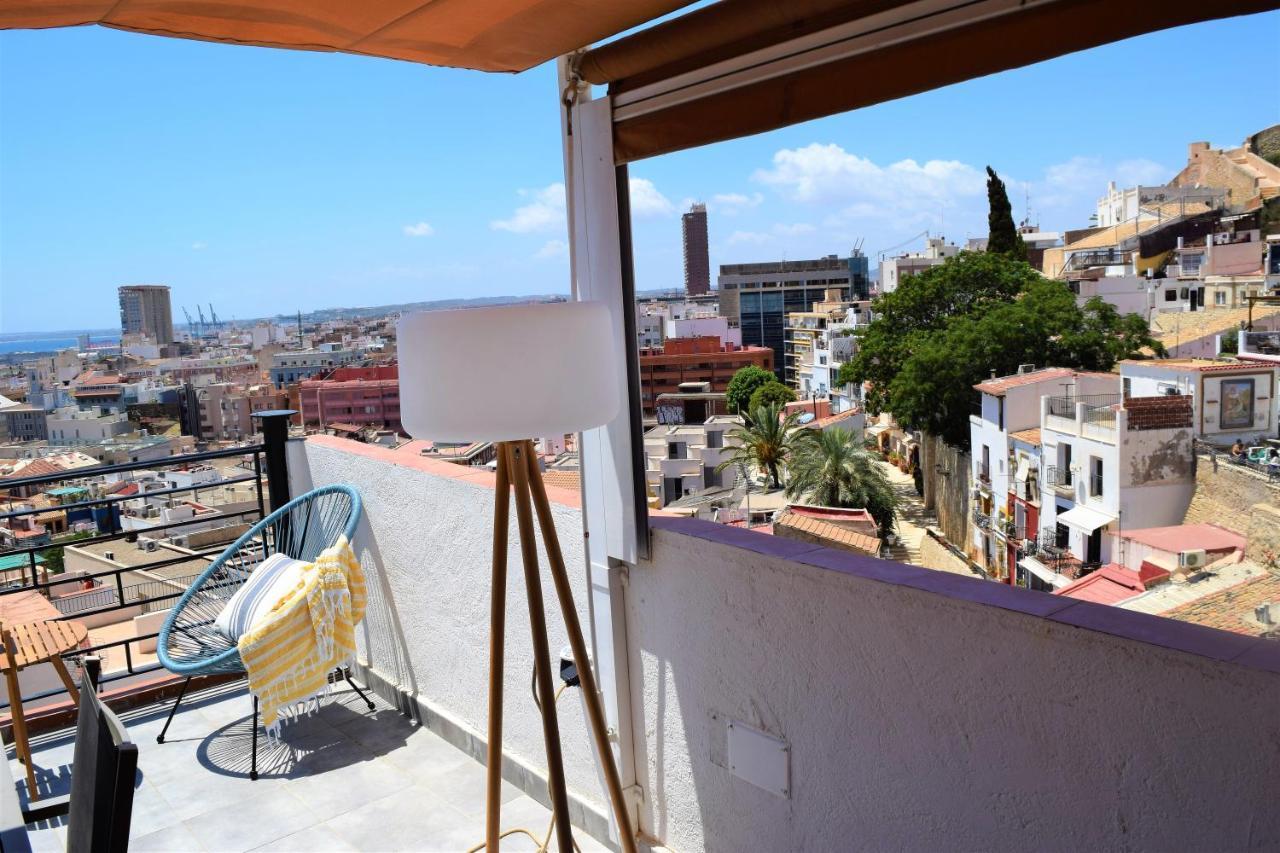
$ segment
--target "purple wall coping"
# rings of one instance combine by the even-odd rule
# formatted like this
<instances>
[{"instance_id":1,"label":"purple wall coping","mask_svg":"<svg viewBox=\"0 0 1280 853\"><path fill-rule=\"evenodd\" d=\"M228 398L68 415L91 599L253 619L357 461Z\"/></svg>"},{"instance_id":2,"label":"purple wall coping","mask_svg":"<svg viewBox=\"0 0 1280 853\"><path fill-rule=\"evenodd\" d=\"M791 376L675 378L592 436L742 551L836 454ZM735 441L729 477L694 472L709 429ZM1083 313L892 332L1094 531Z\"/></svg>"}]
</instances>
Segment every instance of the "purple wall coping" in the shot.
<instances>
[{"instance_id":1,"label":"purple wall coping","mask_svg":"<svg viewBox=\"0 0 1280 853\"><path fill-rule=\"evenodd\" d=\"M1280 674L1280 642L1225 631L1201 625L1085 601L1079 601L962 575L894 562L707 521L680 517L650 516L650 527L873 581L914 588L951 598L1013 611L1063 624L1208 658Z\"/></svg>"}]
</instances>

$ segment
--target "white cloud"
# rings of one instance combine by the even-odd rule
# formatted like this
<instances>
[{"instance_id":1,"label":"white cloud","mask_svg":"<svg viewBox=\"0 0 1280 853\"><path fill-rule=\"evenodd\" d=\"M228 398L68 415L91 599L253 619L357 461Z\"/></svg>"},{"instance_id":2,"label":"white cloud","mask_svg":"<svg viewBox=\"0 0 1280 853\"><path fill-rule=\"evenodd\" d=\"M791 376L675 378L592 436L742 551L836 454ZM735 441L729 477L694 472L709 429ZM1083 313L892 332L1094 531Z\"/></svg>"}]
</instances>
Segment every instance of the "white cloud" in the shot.
<instances>
[{"instance_id":1,"label":"white cloud","mask_svg":"<svg viewBox=\"0 0 1280 853\"><path fill-rule=\"evenodd\" d=\"M528 204L518 207L510 218L490 221L491 229L519 233L543 232L565 228L565 188L563 183L557 182L536 190L520 190L518 194L532 200Z\"/></svg>"},{"instance_id":2,"label":"white cloud","mask_svg":"<svg viewBox=\"0 0 1280 853\"><path fill-rule=\"evenodd\" d=\"M191 249L198 251L207 248L207 244L203 241L196 241L191 245Z\"/></svg>"},{"instance_id":3,"label":"white cloud","mask_svg":"<svg viewBox=\"0 0 1280 853\"><path fill-rule=\"evenodd\" d=\"M535 259L543 260L548 259L567 257L569 247L567 242L563 240L554 239L546 242L534 255Z\"/></svg>"},{"instance_id":4,"label":"white cloud","mask_svg":"<svg viewBox=\"0 0 1280 853\"><path fill-rule=\"evenodd\" d=\"M433 226L423 220L415 224L403 226L403 232L406 236L415 237L420 237L431 236L435 231Z\"/></svg>"},{"instance_id":5,"label":"white cloud","mask_svg":"<svg viewBox=\"0 0 1280 853\"><path fill-rule=\"evenodd\" d=\"M764 200L763 194L756 192L749 196L741 193L722 193L713 195L711 201L708 206L710 211L717 213L733 216L746 210L758 207Z\"/></svg>"},{"instance_id":6,"label":"white cloud","mask_svg":"<svg viewBox=\"0 0 1280 853\"><path fill-rule=\"evenodd\" d=\"M773 156L773 169L756 170L753 179L775 188L792 200L802 202L842 202L850 204L880 204L896 210L935 207L940 203L954 203L960 199L980 195L985 191L985 178L982 171L967 164L952 160L931 160L921 164L911 158L883 166L848 152L838 145L814 143L802 148L780 150Z\"/></svg>"},{"instance_id":7,"label":"white cloud","mask_svg":"<svg viewBox=\"0 0 1280 853\"><path fill-rule=\"evenodd\" d=\"M631 178L629 183L630 199L630 207L633 215L642 217L657 216L668 216L675 212L675 207L672 202L659 191L650 180L641 178Z\"/></svg>"},{"instance_id":8,"label":"white cloud","mask_svg":"<svg viewBox=\"0 0 1280 853\"><path fill-rule=\"evenodd\" d=\"M772 229L774 233L785 236L798 236L804 234L811 233L816 230L813 225L806 223L800 223L788 224L780 223L774 225Z\"/></svg>"}]
</instances>

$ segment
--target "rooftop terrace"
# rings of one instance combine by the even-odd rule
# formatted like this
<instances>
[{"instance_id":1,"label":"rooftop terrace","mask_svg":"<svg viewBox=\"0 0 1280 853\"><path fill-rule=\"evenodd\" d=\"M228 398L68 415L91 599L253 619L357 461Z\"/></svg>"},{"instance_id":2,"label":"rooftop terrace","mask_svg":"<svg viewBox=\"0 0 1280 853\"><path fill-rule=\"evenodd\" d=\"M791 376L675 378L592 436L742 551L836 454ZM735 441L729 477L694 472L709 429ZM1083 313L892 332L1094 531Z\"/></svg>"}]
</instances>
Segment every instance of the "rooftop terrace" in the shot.
<instances>
[{"instance_id":1,"label":"rooftop terrace","mask_svg":"<svg viewBox=\"0 0 1280 853\"><path fill-rule=\"evenodd\" d=\"M280 744L259 744L259 780L248 781L251 704L243 688L209 690L184 704L163 745L154 741L164 721L163 709L153 707L124 717L131 736L140 748L130 850L232 851L464 850L483 840L483 765L381 701L372 714L351 691L337 691L312 714L285 726ZM73 741L61 733L34 744L41 797L66 793L69 787ZM551 816L546 808L510 785L503 788L505 822L544 834ZM33 850L63 850L66 844L63 820L39 824L31 834ZM533 850L528 838L512 837L503 850ZM607 849L591 838L577 836L583 853ZM22 767L10 758L14 778L22 778Z\"/></svg>"}]
</instances>

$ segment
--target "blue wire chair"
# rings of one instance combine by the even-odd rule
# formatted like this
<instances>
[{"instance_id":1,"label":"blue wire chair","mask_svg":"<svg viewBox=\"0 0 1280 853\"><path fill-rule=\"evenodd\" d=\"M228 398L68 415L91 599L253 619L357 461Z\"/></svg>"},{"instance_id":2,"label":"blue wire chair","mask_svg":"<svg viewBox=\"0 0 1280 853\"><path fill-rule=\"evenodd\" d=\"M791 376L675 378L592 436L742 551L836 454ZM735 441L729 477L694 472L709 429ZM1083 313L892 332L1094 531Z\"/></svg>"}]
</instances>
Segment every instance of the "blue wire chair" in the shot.
<instances>
[{"instance_id":1,"label":"blue wire chair","mask_svg":"<svg viewBox=\"0 0 1280 853\"><path fill-rule=\"evenodd\" d=\"M159 662L169 671L186 677L157 741L162 743L192 677L224 673L245 673L236 643L213 626L216 618L259 563L271 554L282 553L297 560L312 562L343 535L352 541L363 505L356 490L346 485L331 485L315 489L288 502L254 525L222 553L190 586L170 612L160 632L157 647ZM258 719L258 699L254 698L252 779L257 779L256 760ZM338 671L373 711L374 703L352 682L347 671Z\"/></svg>"}]
</instances>

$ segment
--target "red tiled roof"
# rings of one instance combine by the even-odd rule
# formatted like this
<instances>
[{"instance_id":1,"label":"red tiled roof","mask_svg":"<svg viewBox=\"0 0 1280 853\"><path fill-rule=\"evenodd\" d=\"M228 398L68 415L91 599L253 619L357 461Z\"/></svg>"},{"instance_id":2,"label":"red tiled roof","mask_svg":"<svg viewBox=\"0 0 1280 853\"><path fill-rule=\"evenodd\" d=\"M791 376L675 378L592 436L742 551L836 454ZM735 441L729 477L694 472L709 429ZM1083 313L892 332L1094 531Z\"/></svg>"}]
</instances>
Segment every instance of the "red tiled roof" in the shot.
<instances>
[{"instance_id":1,"label":"red tiled roof","mask_svg":"<svg viewBox=\"0 0 1280 853\"><path fill-rule=\"evenodd\" d=\"M1280 604L1280 577L1269 573L1242 582L1219 592L1211 594L1171 609L1160 615L1221 629L1254 636L1269 632L1275 626L1263 626L1254 619L1254 608L1262 604Z\"/></svg>"},{"instance_id":2,"label":"red tiled roof","mask_svg":"<svg viewBox=\"0 0 1280 853\"><path fill-rule=\"evenodd\" d=\"M1039 427L1036 427L1010 433L1010 438L1021 441L1025 443L1038 446L1042 444L1041 431Z\"/></svg>"},{"instance_id":3,"label":"red tiled roof","mask_svg":"<svg viewBox=\"0 0 1280 853\"><path fill-rule=\"evenodd\" d=\"M790 512L784 513L776 518L773 524L774 528L787 528L796 530L818 539L874 556L879 555L880 545L879 539L836 524L818 517L796 513L793 507Z\"/></svg>"},{"instance_id":4,"label":"red tiled roof","mask_svg":"<svg viewBox=\"0 0 1280 853\"><path fill-rule=\"evenodd\" d=\"M1133 364L1167 370L1171 372L1190 371L1202 373L1240 371L1258 372L1262 370L1276 370L1275 366L1252 361L1223 361L1203 359L1183 359L1151 360L1129 359L1121 362L1123 364Z\"/></svg>"},{"instance_id":5,"label":"red tiled roof","mask_svg":"<svg viewBox=\"0 0 1280 853\"><path fill-rule=\"evenodd\" d=\"M809 428L822 429L853 417L860 412L856 409L850 409L843 412L814 420L805 425Z\"/></svg>"},{"instance_id":6,"label":"red tiled roof","mask_svg":"<svg viewBox=\"0 0 1280 853\"><path fill-rule=\"evenodd\" d=\"M1125 530L1121 537L1169 552L1175 553L1186 550L1203 549L1209 552L1227 552L1233 550L1243 551L1246 545L1245 537L1228 529L1212 523L1200 523Z\"/></svg>"},{"instance_id":7,"label":"red tiled roof","mask_svg":"<svg viewBox=\"0 0 1280 853\"><path fill-rule=\"evenodd\" d=\"M554 469L546 469L542 475L545 485L575 490L581 489L580 472L576 470Z\"/></svg>"},{"instance_id":8,"label":"red tiled roof","mask_svg":"<svg viewBox=\"0 0 1280 853\"><path fill-rule=\"evenodd\" d=\"M1137 572L1117 564L1111 563L1055 592L1055 594L1074 599L1113 605L1144 592L1153 583L1168 577L1169 572L1145 563L1142 572Z\"/></svg>"},{"instance_id":9,"label":"red tiled roof","mask_svg":"<svg viewBox=\"0 0 1280 853\"><path fill-rule=\"evenodd\" d=\"M1067 368L1046 368L1025 373L989 379L973 387L979 391L999 396L1004 394L1007 390L1017 387L1035 384L1048 380L1073 377L1077 372Z\"/></svg>"}]
</instances>

